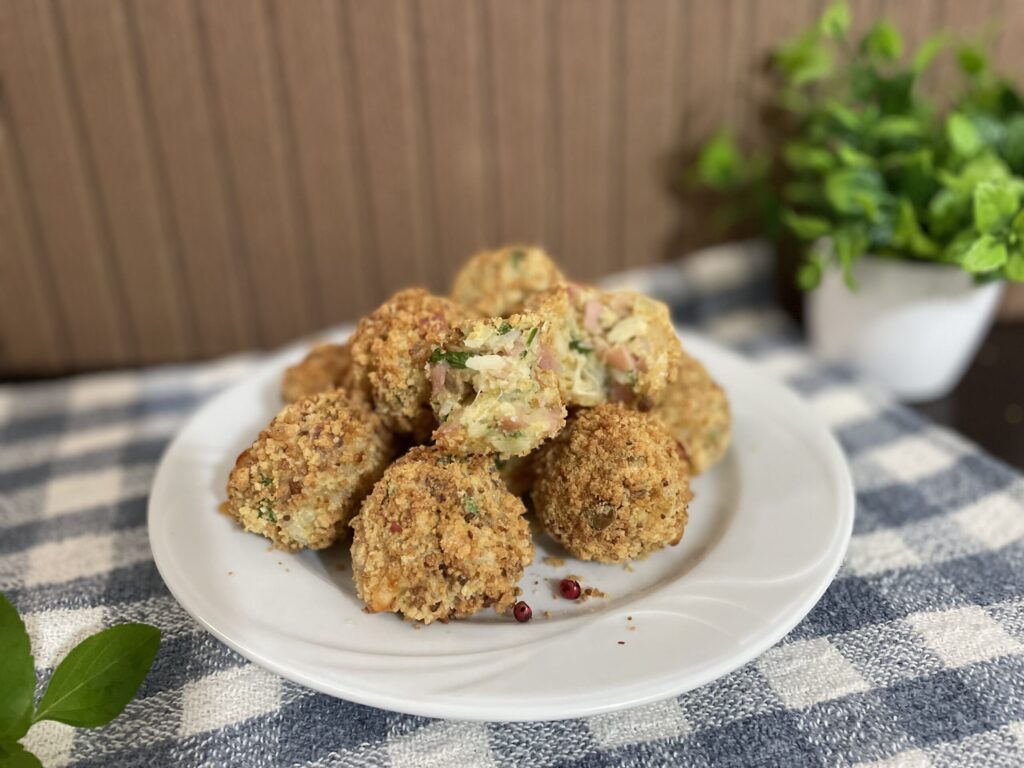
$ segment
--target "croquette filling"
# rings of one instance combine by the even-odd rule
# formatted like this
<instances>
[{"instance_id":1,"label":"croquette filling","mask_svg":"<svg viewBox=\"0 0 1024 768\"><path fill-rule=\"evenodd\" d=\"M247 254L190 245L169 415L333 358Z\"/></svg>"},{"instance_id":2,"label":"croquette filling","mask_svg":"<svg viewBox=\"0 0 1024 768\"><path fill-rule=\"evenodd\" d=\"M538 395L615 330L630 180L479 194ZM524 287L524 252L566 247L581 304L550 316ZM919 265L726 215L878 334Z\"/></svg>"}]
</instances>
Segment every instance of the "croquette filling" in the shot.
<instances>
[{"instance_id":1,"label":"croquette filling","mask_svg":"<svg viewBox=\"0 0 1024 768\"><path fill-rule=\"evenodd\" d=\"M438 434L463 428L468 439L489 444L497 453L510 456L525 453L559 429L564 414L561 402L556 393L544 388L534 374L536 368L555 371L559 364L549 345L538 339L539 328L534 324L523 324L518 328L512 321L494 321L476 324L457 348L434 349L429 359L429 374L438 418L441 423Z\"/></svg>"}]
</instances>

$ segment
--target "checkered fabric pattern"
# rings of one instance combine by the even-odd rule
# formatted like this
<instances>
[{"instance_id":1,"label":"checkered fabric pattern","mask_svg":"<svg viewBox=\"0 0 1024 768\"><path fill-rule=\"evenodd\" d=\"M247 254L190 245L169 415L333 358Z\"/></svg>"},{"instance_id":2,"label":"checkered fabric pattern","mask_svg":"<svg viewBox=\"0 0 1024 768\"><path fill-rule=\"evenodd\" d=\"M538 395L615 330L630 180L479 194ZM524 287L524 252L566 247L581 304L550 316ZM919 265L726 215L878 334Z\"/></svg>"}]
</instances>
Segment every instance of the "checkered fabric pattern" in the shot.
<instances>
[{"instance_id":1,"label":"checkered fabric pattern","mask_svg":"<svg viewBox=\"0 0 1024 768\"><path fill-rule=\"evenodd\" d=\"M836 582L802 623L778 645L734 673L691 693L641 708L577 721L487 724L429 720L381 711L313 693L252 665L200 629L168 594L151 560L145 525L146 495L156 463L170 437L202 400L246 374L259 359L245 356L214 363L0 388L0 586L25 617L42 677L81 638L114 622L144 621L159 625L165 637L152 671L126 712L105 729L76 731L52 722L34 726L26 741L47 766L416 766L854 766L1018 766L1024 764L1024 476L866 388L842 370L813 362L802 350L792 330L768 300L766 256L755 248L733 247L673 266L622 277L669 298L680 321L740 350L795 387L835 431L850 460L857 489L856 534Z\"/></svg>"}]
</instances>

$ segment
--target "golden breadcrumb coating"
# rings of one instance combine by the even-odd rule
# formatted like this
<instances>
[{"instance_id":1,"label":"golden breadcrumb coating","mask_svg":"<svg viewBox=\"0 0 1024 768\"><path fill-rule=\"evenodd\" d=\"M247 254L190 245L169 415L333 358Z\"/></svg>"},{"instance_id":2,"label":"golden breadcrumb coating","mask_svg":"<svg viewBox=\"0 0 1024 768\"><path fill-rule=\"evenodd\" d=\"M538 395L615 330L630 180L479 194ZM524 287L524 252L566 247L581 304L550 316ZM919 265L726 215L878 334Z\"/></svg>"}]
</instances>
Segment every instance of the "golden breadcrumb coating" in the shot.
<instances>
[{"instance_id":1,"label":"golden breadcrumb coating","mask_svg":"<svg viewBox=\"0 0 1024 768\"><path fill-rule=\"evenodd\" d=\"M452 298L483 317L505 317L522 311L526 300L532 294L563 282L565 278L547 253L542 248L520 245L511 245L495 250L477 253L462 268L455 278L452 290Z\"/></svg>"},{"instance_id":2,"label":"golden breadcrumb coating","mask_svg":"<svg viewBox=\"0 0 1024 768\"><path fill-rule=\"evenodd\" d=\"M361 394L354 386L352 375L352 360L350 343L341 344L325 343L313 347L302 361L286 369L282 379L282 398L287 404L312 395L340 388L347 389L351 395L357 396Z\"/></svg>"},{"instance_id":3,"label":"golden breadcrumb coating","mask_svg":"<svg viewBox=\"0 0 1024 768\"><path fill-rule=\"evenodd\" d=\"M286 405L250 447L241 453L229 478L226 510L247 530L266 536L279 548L289 550L325 548L345 533L347 524L374 483L382 474L393 455L392 437L379 418L363 403L353 400L342 390L334 390Z\"/></svg>"},{"instance_id":4,"label":"golden breadcrumb coating","mask_svg":"<svg viewBox=\"0 0 1024 768\"><path fill-rule=\"evenodd\" d=\"M534 552L522 502L506 490L495 469L491 456L453 457L434 447L415 447L389 467L351 523L353 529L352 564L357 593L371 612L394 611L408 619L426 622L466 617L490 605L500 614L512 607L519 592L517 585Z\"/></svg>"},{"instance_id":5,"label":"golden breadcrumb coating","mask_svg":"<svg viewBox=\"0 0 1024 768\"><path fill-rule=\"evenodd\" d=\"M579 559L614 563L641 558L668 544L676 544L681 539L688 515L689 490L689 467L677 442L661 423L648 414L626 408L621 404L607 404L576 412L563 432L540 451L537 461L537 474L532 498L537 516L549 533Z\"/></svg>"},{"instance_id":6,"label":"golden breadcrumb coating","mask_svg":"<svg viewBox=\"0 0 1024 768\"><path fill-rule=\"evenodd\" d=\"M425 370L427 359L432 350L443 343L449 334L451 325L469 317L467 311L445 298L434 296L421 288L402 290L360 321L352 338L353 377L357 386L369 392L375 409L388 427L399 433L411 435L418 443L426 440L436 423L429 403L430 389Z\"/></svg>"},{"instance_id":7,"label":"golden breadcrumb coating","mask_svg":"<svg viewBox=\"0 0 1024 768\"><path fill-rule=\"evenodd\" d=\"M431 383L431 403L440 425L434 433L435 443L452 453L497 453L503 457L524 456L564 427L566 411L561 399L551 343L550 324L533 314L518 314L505 319L495 318L464 323L446 344L435 349L428 358L427 374Z\"/></svg>"},{"instance_id":8,"label":"golden breadcrumb coating","mask_svg":"<svg viewBox=\"0 0 1024 768\"><path fill-rule=\"evenodd\" d=\"M565 284L534 295L527 302L531 310L551 321L562 396L567 405L590 407L606 402L636 403L641 409L649 409L657 402L674 379L682 350L665 304L632 291L607 292L574 284Z\"/></svg>"},{"instance_id":9,"label":"golden breadcrumb coating","mask_svg":"<svg viewBox=\"0 0 1024 768\"><path fill-rule=\"evenodd\" d=\"M731 435L731 418L729 405L724 391L710 376L705 368L699 361L684 353L679 365L677 379L666 391L662 400L651 412L664 423L684 447L687 453L693 474L700 474L722 458L730 443Z\"/></svg>"}]
</instances>

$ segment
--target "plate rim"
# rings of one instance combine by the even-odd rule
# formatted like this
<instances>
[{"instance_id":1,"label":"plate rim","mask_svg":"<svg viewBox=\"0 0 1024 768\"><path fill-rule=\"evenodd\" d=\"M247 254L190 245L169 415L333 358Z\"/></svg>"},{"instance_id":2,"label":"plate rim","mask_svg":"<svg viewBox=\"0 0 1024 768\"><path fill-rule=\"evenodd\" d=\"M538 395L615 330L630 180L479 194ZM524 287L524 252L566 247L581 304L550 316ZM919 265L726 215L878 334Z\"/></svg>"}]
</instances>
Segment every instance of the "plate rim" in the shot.
<instances>
[{"instance_id":1,"label":"plate rim","mask_svg":"<svg viewBox=\"0 0 1024 768\"><path fill-rule=\"evenodd\" d=\"M359 704L416 716L483 722L520 722L573 719L623 710L662 700L693 690L723 677L754 660L775 645L804 619L832 584L843 563L852 535L856 504L855 489L847 459L834 434L807 401L782 380L768 373L756 362L697 332L679 331L685 348L698 347L695 357L700 358L700 347L714 349L714 354L726 357L766 378L793 405L806 413L825 449L824 459L836 483L837 523L827 566L823 562L820 579L805 598L773 621L770 630L735 655L695 671L679 673L668 668L657 684L647 684L642 694L592 702L576 702L550 699L535 707L542 717L504 712L500 718L478 702L440 701L416 697L401 699L395 694L371 691L359 686L344 690L292 666L269 657L222 630L215 622L182 598L182 591L173 576L169 578L169 544L154 536L154 497L171 465L167 460L192 424L232 395L235 389L297 357L310 344L300 342L290 345L257 364L242 380L235 382L205 402L180 426L162 454L147 498L147 533L155 566L169 592L186 613L211 635L248 660L281 677L318 692ZM323 335L322 340L343 340L351 328L345 327L333 333Z\"/></svg>"}]
</instances>

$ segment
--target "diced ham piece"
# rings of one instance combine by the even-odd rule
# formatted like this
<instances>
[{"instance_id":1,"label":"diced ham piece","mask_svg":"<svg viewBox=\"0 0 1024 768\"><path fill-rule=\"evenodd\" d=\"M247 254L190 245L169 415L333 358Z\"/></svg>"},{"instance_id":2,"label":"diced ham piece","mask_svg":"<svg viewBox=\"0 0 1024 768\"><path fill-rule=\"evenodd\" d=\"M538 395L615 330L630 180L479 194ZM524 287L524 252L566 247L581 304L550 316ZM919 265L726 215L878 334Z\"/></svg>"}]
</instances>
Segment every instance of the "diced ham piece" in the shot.
<instances>
[{"instance_id":1,"label":"diced ham piece","mask_svg":"<svg viewBox=\"0 0 1024 768\"><path fill-rule=\"evenodd\" d=\"M594 334L600 334L602 331L599 321L600 315L603 308L602 304L598 301L593 299L586 302L584 309L584 317L583 324L586 330Z\"/></svg>"},{"instance_id":2,"label":"diced ham piece","mask_svg":"<svg viewBox=\"0 0 1024 768\"><path fill-rule=\"evenodd\" d=\"M510 432L525 428L527 425L525 421L518 417L504 417L500 423L501 428L503 431Z\"/></svg>"},{"instance_id":3,"label":"diced ham piece","mask_svg":"<svg viewBox=\"0 0 1024 768\"><path fill-rule=\"evenodd\" d=\"M626 348L622 346L615 346L606 355L605 360L609 365L621 371L632 371L635 367L634 361L632 356Z\"/></svg>"},{"instance_id":4,"label":"diced ham piece","mask_svg":"<svg viewBox=\"0 0 1024 768\"><path fill-rule=\"evenodd\" d=\"M442 363L434 366L430 372L430 378L434 395L437 395L443 391L448 367L447 365Z\"/></svg>"},{"instance_id":5,"label":"diced ham piece","mask_svg":"<svg viewBox=\"0 0 1024 768\"><path fill-rule=\"evenodd\" d=\"M558 360L552 351L550 347L545 345L542 350L538 360L538 364L541 369L551 371L556 371L560 370L561 366Z\"/></svg>"}]
</instances>

